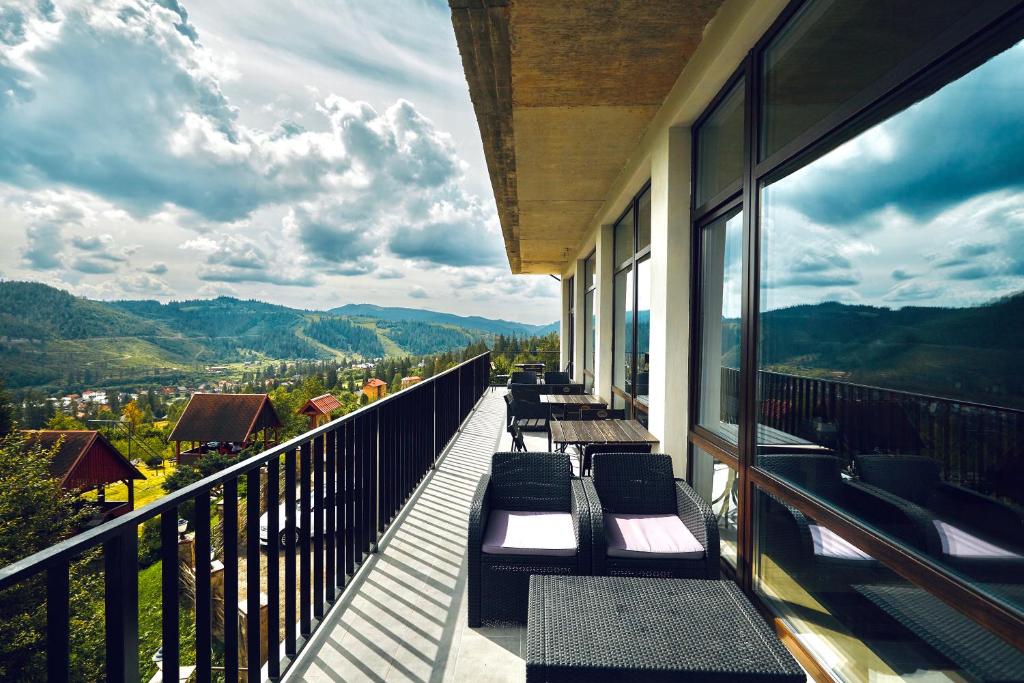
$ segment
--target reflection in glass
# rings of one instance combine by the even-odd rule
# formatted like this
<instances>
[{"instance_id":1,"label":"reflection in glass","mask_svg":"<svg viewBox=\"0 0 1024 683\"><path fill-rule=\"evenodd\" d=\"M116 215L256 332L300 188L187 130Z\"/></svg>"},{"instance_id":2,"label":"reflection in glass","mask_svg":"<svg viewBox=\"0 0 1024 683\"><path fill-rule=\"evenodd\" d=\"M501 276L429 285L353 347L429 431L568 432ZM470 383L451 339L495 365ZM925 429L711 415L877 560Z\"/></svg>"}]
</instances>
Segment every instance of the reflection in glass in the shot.
<instances>
[{"instance_id":1,"label":"reflection in glass","mask_svg":"<svg viewBox=\"0 0 1024 683\"><path fill-rule=\"evenodd\" d=\"M635 398L646 406L649 402L649 386L650 364L649 352L650 348L650 305L651 283L651 268L649 258L637 263L637 310L635 319L636 329L636 348L634 358L636 374L635 385Z\"/></svg>"},{"instance_id":2,"label":"reflection in glass","mask_svg":"<svg viewBox=\"0 0 1024 683\"><path fill-rule=\"evenodd\" d=\"M633 360L632 332L633 322L633 273L631 267L621 271L615 275L613 288L614 292L613 345L613 385L630 392L631 388L631 371Z\"/></svg>"},{"instance_id":3,"label":"reflection in glass","mask_svg":"<svg viewBox=\"0 0 1024 683\"><path fill-rule=\"evenodd\" d=\"M807 3L765 50L763 62L764 107L762 114L762 159L768 156L827 116L871 84L875 83L917 50L972 12L986 5L1006 5L992 0L908 0L897 4L870 0L819 0Z\"/></svg>"},{"instance_id":4,"label":"reflection in glass","mask_svg":"<svg viewBox=\"0 0 1024 683\"><path fill-rule=\"evenodd\" d=\"M831 488L814 491L822 499L1016 609L1024 611L1024 227L1024 45L1019 44L919 102L765 188L762 195L758 395L758 444L761 459L784 453L792 459L778 474L801 486L819 488L821 462L829 463ZM892 618L913 631L912 615ZM850 584L841 590L852 596L860 589ZM856 579L872 586L882 579Z\"/></svg>"},{"instance_id":5,"label":"reflection in glass","mask_svg":"<svg viewBox=\"0 0 1024 683\"><path fill-rule=\"evenodd\" d=\"M649 246L651 242L651 198L650 189L646 189L638 200L637 241L637 250L638 252Z\"/></svg>"},{"instance_id":6,"label":"reflection in glass","mask_svg":"<svg viewBox=\"0 0 1024 683\"><path fill-rule=\"evenodd\" d=\"M586 328L584 334L584 369L593 374L595 369L596 329L596 317L594 309L594 296L595 290L591 289L585 293L584 302L584 321Z\"/></svg>"},{"instance_id":7,"label":"reflection in glass","mask_svg":"<svg viewBox=\"0 0 1024 683\"><path fill-rule=\"evenodd\" d=\"M696 206L700 207L731 185L739 182L743 170L744 124L744 83L741 79L728 93L714 111L701 125L697 133L697 161Z\"/></svg>"},{"instance_id":8,"label":"reflection in glass","mask_svg":"<svg viewBox=\"0 0 1024 683\"><path fill-rule=\"evenodd\" d=\"M694 459L692 480L694 489L710 504L717 519L720 537L720 556L735 568L737 561L738 483L737 472L698 447L694 447L693 452Z\"/></svg>"},{"instance_id":9,"label":"reflection in glass","mask_svg":"<svg viewBox=\"0 0 1024 683\"><path fill-rule=\"evenodd\" d=\"M614 227L614 266L618 267L633 256L634 250L634 214L631 208L627 213Z\"/></svg>"},{"instance_id":10,"label":"reflection in glass","mask_svg":"<svg viewBox=\"0 0 1024 683\"><path fill-rule=\"evenodd\" d=\"M738 401L740 345L740 315L742 272L742 213L738 210L704 227L701 236L701 294L702 302L700 395L698 409L698 423L734 443L738 442Z\"/></svg>"}]
</instances>

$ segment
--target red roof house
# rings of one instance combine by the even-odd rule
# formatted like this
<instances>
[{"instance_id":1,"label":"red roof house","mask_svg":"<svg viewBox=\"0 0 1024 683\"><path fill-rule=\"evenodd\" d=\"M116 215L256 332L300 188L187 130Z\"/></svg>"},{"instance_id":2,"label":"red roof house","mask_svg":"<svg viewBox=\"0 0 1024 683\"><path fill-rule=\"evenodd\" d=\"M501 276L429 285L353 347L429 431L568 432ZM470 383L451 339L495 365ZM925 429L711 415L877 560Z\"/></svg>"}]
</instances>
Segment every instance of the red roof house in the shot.
<instances>
[{"instance_id":1,"label":"red roof house","mask_svg":"<svg viewBox=\"0 0 1024 683\"><path fill-rule=\"evenodd\" d=\"M175 443L179 463L192 461L211 449L229 453L237 452L254 443L260 435L265 448L277 442L282 424L267 394L221 394L195 393L191 398L169 437ZM183 453L181 449L181 442L192 442L192 448Z\"/></svg>"},{"instance_id":2,"label":"red roof house","mask_svg":"<svg viewBox=\"0 0 1024 683\"><path fill-rule=\"evenodd\" d=\"M387 383L380 379L376 378L370 378L362 388L362 393L366 395L370 400L376 400L383 397L387 394Z\"/></svg>"},{"instance_id":3,"label":"red roof house","mask_svg":"<svg viewBox=\"0 0 1024 683\"><path fill-rule=\"evenodd\" d=\"M299 414L307 415L310 419L310 428L312 429L318 426L327 420L332 412L342 407L341 402L334 396L330 394L324 394L310 399L296 411Z\"/></svg>"}]
</instances>

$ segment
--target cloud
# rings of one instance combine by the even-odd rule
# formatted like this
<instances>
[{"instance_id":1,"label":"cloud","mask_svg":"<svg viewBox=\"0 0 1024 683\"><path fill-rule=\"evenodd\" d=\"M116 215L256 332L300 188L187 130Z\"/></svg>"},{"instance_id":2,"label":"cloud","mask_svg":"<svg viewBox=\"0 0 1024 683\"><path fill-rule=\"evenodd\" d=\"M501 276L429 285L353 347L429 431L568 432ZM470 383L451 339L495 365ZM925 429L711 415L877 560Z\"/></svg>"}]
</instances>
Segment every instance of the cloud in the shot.
<instances>
[{"instance_id":1,"label":"cloud","mask_svg":"<svg viewBox=\"0 0 1024 683\"><path fill-rule=\"evenodd\" d=\"M58 193L45 192L38 196L29 197L20 202L14 201L15 209L27 220L26 235L26 243L21 252L23 266L31 270L52 270L64 267L63 253L65 248L64 235L64 227L80 225L87 216L82 208Z\"/></svg>"},{"instance_id":2,"label":"cloud","mask_svg":"<svg viewBox=\"0 0 1024 683\"><path fill-rule=\"evenodd\" d=\"M897 269L892 271L891 276L894 280L900 281L904 281L912 279L917 276L907 271L902 269Z\"/></svg>"},{"instance_id":3,"label":"cloud","mask_svg":"<svg viewBox=\"0 0 1024 683\"><path fill-rule=\"evenodd\" d=\"M150 274L145 272L131 274L119 279L118 283L125 292L144 295L165 296L169 296L174 293L170 286L163 280Z\"/></svg>"},{"instance_id":4,"label":"cloud","mask_svg":"<svg viewBox=\"0 0 1024 683\"><path fill-rule=\"evenodd\" d=\"M383 267L375 271L374 276L378 279L384 280L397 279L401 279L405 277L404 273L395 268L387 267Z\"/></svg>"},{"instance_id":5,"label":"cloud","mask_svg":"<svg viewBox=\"0 0 1024 683\"><path fill-rule=\"evenodd\" d=\"M165 263L161 262L154 262L149 266L144 269L145 273L153 275L163 275L167 273L169 269Z\"/></svg>"},{"instance_id":6,"label":"cloud","mask_svg":"<svg viewBox=\"0 0 1024 683\"><path fill-rule=\"evenodd\" d=\"M419 285L415 285L409 290L408 295L409 297L419 299L423 299L428 298L428 294L425 288Z\"/></svg>"},{"instance_id":7,"label":"cloud","mask_svg":"<svg viewBox=\"0 0 1024 683\"><path fill-rule=\"evenodd\" d=\"M320 281L289 251L275 248L275 242L272 236L264 234L262 243L242 235L224 234L214 239L205 235L182 243L181 248L199 253L203 259L197 270L197 277L204 282L235 283L264 283L284 286L313 287Z\"/></svg>"},{"instance_id":8,"label":"cloud","mask_svg":"<svg viewBox=\"0 0 1024 683\"><path fill-rule=\"evenodd\" d=\"M871 214L889 207L920 221L931 219L946 209L981 194L999 190L1024 188L1024 126L1020 125L1020 96L1024 89L1024 44L1017 45L965 76L787 178L778 200L796 208L815 222L861 230L881 227L867 220Z\"/></svg>"}]
</instances>

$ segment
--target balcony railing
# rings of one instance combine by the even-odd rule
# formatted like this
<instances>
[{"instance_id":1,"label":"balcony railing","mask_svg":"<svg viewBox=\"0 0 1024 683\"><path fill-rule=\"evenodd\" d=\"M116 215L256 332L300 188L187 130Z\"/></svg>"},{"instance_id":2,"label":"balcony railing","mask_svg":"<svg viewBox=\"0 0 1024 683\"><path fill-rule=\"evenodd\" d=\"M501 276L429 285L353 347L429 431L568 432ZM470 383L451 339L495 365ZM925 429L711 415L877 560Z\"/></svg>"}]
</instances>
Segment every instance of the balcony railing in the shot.
<instances>
[{"instance_id":1,"label":"balcony railing","mask_svg":"<svg viewBox=\"0 0 1024 683\"><path fill-rule=\"evenodd\" d=\"M174 681L180 665L178 511L195 506L195 621L196 677L199 682L211 680L213 607L211 582L211 508L216 490L223 490L224 618L224 678L237 681L240 672L261 671L261 652L270 652L266 670L271 680L278 680L328 610L343 594L351 578L457 432L488 385L490 354L484 353L449 370L252 457L123 516L0 569L0 591L14 589L45 574L47 671L49 681L68 681L70 673L70 564L90 551L103 547L106 681L137 681L139 676L138 534L141 523L160 517L162 609L162 669ZM266 626L261 629L259 577L261 570L260 529L261 471L266 470ZM239 555L242 551L246 575L245 661L239 662ZM247 493L244 499L244 548L239 548L239 484L243 479ZM321 500L325 514L312 514L310 500ZM283 556L277 540L282 529L285 533ZM285 511L281 520L277 502L283 498ZM279 579L282 560L284 564L284 586ZM278 605L284 591L284 615ZM283 619L283 656L280 636Z\"/></svg>"},{"instance_id":2,"label":"balcony railing","mask_svg":"<svg viewBox=\"0 0 1024 683\"><path fill-rule=\"evenodd\" d=\"M1024 451L1024 411L1020 410L844 382L761 371L759 375L760 421L765 425L831 448L841 456L876 452L926 455L939 461L947 480L969 486L986 494L1007 495L1000 487L1000 481L1014 482L1010 475L1020 467L1019 454ZM739 370L722 368L722 420L738 424L737 406L734 398L738 396Z\"/></svg>"}]
</instances>

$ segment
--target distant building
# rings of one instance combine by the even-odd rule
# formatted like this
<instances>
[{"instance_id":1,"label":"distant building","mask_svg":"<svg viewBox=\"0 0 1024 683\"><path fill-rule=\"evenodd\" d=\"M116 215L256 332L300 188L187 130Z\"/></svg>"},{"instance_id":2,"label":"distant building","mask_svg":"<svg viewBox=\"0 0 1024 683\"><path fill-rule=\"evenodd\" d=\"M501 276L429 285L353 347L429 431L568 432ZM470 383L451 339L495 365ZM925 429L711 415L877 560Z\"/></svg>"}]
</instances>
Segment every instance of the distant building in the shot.
<instances>
[{"instance_id":1,"label":"distant building","mask_svg":"<svg viewBox=\"0 0 1024 683\"><path fill-rule=\"evenodd\" d=\"M422 382L422 377L413 375L413 376L405 377L401 379L401 388L404 389L408 387Z\"/></svg>"},{"instance_id":2,"label":"distant building","mask_svg":"<svg viewBox=\"0 0 1024 683\"><path fill-rule=\"evenodd\" d=\"M146 480L145 476L136 468L100 433L94 430L24 430L26 448L38 446L48 449L57 448L50 466L51 475L59 479L62 489L83 492L96 489L98 495L97 503L104 518L108 519L131 511L134 507L134 480ZM106 485L119 482L125 483L128 492L127 501L106 501L105 490Z\"/></svg>"},{"instance_id":3,"label":"distant building","mask_svg":"<svg viewBox=\"0 0 1024 683\"><path fill-rule=\"evenodd\" d=\"M383 398L387 393L387 383L378 378L370 378L362 388L362 393L366 395L371 401Z\"/></svg>"},{"instance_id":4,"label":"distant building","mask_svg":"<svg viewBox=\"0 0 1024 683\"><path fill-rule=\"evenodd\" d=\"M310 430L322 424L328 420L332 412L342 407L342 405L336 397L330 394L325 394L310 399L295 412L308 416L310 420Z\"/></svg>"},{"instance_id":5,"label":"distant building","mask_svg":"<svg viewBox=\"0 0 1024 683\"><path fill-rule=\"evenodd\" d=\"M256 442L260 437L265 448L278 443L283 424L266 394L221 394L195 393L191 398L169 437L169 441L175 442L178 464L193 462L207 452L237 453ZM191 447L183 453L182 442L189 443Z\"/></svg>"}]
</instances>

